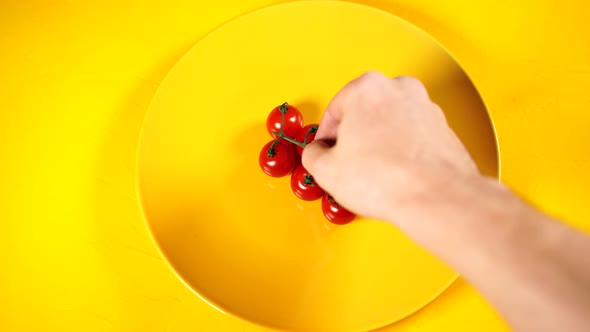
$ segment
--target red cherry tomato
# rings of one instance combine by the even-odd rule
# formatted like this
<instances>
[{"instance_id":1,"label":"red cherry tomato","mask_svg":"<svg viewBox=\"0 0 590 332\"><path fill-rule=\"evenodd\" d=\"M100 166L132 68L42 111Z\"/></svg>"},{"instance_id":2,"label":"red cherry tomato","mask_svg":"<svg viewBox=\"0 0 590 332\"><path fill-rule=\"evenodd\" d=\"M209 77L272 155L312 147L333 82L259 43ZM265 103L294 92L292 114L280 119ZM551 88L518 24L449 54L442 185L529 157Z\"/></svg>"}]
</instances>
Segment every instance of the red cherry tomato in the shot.
<instances>
[{"instance_id":1,"label":"red cherry tomato","mask_svg":"<svg viewBox=\"0 0 590 332\"><path fill-rule=\"evenodd\" d=\"M296 137L296 140L307 144L311 143L315 138L317 132L318 126L317 124L309 124L311 125L307 125L301 129ZM296 148L300 155L302 154L303 148L297 145Z\"/></svg>"},{"instance_id":2,"label":"red cherry tomato","mask_svg":"<svg viewBox=\"0 0 590 332\"><path fill-rule=\"evenodd\" d=\"M322 209L323 213L327 220L335 224L340 225L344 225L349 223L355 218L355 214L347 210L338 204L330 195L326 193L322 199Z\"/></svg>"},{"instance_id":3,"label":"red cherry tomato","mask_svg":"<svg viewBox=\"0 0 590 332\"><path fill-rule=\"evenodd\" d=\"M268 142L262 149L259 156L259 164L264 173L272 177L282 177L290 174L300 160L299 156L298 156L293 144L281 139L275 143L275 140Z\"/></svg>"},{"instance_id":4,"label":"red cherry tomato","mask_svg":"<svg viewBox=\"0 0 590 332\"><path fill-rule=\"evenodd\" d=\"M284 128L283 134L294 139L303 126L303 117L300 111L293 106L292 106L285 103L281 105L274 108L270 113L267 119L267 124L266 122L267 129L270 135L275 138L279 136L273 132L279 133L281 129L281 117L284 111Z\"/></svg>"},{"instance_id":5,"label":"red cherry tomato","mask_svg":"<svg viewBox=\"0 0 590 332\"><path fill-rule=\"evenodd\" d=\"M311 174L301 165L298 165L295 169L291 175L291 187L295 195L299 198L306 201L311 201L316 200L320 198L324 195L324 191L314 180Z\"/></svg>"}]
</instances>

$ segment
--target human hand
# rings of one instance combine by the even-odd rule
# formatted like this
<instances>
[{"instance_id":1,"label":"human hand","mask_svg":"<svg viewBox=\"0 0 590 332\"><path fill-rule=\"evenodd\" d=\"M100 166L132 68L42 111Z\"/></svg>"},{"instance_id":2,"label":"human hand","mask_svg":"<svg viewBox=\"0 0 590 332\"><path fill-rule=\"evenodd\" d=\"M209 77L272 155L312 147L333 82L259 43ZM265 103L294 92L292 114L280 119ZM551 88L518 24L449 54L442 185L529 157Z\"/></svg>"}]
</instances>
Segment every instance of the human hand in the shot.
<instances>
[{"instance_id":1,"label":"human hand","mask_svg":"<svg viewBox=\"0 0 590 332\"><path fill-rule=\"evenodd\" d=\"M376 72L368 72L345 86L333 99L326 109L314 142L306 147L303 153L303 164L314 176L315 180L341 204L355 213L365 216L394 222L404 217L401 213L404 206L433 191L439 186L445 186L453 182L462 181L479 174L475 164L458 138L448 125L441 109L430 100L427 92L421 82L411 77L399 77L392 79Z\"/></svg>"},{"instance_id":2,"label":"human hand","mask_svg":"<svg viewBox=\"0 0 590 332\"><path fill-rule=\"evenodd\" d=\"M379 73L370 72L351 82L337 94L327 108L315 138L303 151L303 163L318 183L345 207L361 215L392 222L414 240L452 266L493 304L515 330L527 331L552 330L583 331L589 324L590 265L586 255L578 254L590 251L590 240L586 235L547 216L528 205L496 180L482 176L463 145L448 125L441 109L430 100L424 87L418 80L408 77L389 78Z\"/></svg>"}]
</instances>

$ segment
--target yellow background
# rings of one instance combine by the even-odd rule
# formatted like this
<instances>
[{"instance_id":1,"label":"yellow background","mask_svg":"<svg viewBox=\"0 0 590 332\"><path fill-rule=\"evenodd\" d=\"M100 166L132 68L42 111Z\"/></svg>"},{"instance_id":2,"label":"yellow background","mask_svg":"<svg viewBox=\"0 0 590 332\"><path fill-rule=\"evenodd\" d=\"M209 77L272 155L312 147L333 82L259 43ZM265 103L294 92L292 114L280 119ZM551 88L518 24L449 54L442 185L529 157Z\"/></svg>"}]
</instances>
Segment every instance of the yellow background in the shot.
<instances>
[{"instance_id":1,"label":"yellow background","mask_svg":"<svg viewBox=\"0 0 590 332\"><path fill-rule=\"evenodd\" d=\"M238 15L279 1L111 1L29 1L5 0L0 3L0 220L1 296L0 331L50 330L131 331L261 331L255 326L224 315L205 304L181 284L158 255L141 220L135 189L135 153L143 116L159 83L176 60L207 32ZM590 98L587 83L590 77L589 5L581 1L518 1L358 0L393 13L428 31L456 56L479 89L492 114L499 137L504 181L537 206L590 231L588 203L590 183ZM426 309L384 330L392 331L507 330L503 323L477 293L461 279Z\"/></svg>"}]
</instances>

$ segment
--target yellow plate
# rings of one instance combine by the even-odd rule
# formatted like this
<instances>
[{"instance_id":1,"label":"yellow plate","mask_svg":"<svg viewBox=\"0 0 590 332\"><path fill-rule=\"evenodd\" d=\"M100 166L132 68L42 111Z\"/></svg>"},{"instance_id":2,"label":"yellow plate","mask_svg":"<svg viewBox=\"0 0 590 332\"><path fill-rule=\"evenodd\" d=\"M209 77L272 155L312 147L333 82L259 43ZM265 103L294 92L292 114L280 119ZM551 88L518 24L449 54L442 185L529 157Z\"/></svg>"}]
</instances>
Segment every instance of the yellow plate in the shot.
<instances>
[{"instance_id":1,"label":"yellow plate","mask_svg":"<svg viewBox=\"0 0 590 332\"><path fill-rule=\"evenodd\" d=\"M374 220L359 220L347 226L333 226L323 219L319 202L301 202L291 192L288 178L272 179L261 173L257 161L260 149L270 139L264 125L267 114L274 106L287 101L300 108L307 123L317 122L330 98L348 81L368 70L379 70L390 75L412 75L421 78L430 90L433 99L440 104L484 172L497 176L498 162L494 131L482 101L466 75L443 48L423 32L392 15L372 8L343 2L298 2L269 7L238 18L216 30L195 45L172 69L154 97L144 124L138 155L139 187L143 211L154 240L178 276L200 296L215 307L261 325L287 330L357 331L378 328L411 314L432 300L455 280L457 274L410 241L392 226Z\"/></svg>"}]
</instances>

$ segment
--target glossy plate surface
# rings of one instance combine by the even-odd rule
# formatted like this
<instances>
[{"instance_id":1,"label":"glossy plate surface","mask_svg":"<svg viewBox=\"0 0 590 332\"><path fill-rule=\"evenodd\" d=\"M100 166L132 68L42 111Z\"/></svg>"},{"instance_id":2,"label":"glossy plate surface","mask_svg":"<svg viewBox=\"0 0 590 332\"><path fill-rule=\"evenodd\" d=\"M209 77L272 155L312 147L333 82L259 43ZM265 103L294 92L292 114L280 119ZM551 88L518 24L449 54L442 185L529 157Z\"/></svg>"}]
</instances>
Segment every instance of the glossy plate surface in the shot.
<instances>
[{"instance_id":1,"label":"glossy plate surface","mask_svg":"<svg viewBox=\"0 0 590 332\"><path fill-rule=\"evenodd\" d=\"M298 2L269 7L240 17L222 26L197 43L172 69L156 93L145 120L138 152L139 188L142 208L153 238L175 272L190 288L215 307L258 324L286 330L323 330L356 331L378 328L407 316L430 302L455 280L457 274L413 243L392 226L373 220L361 219L347 226L334 226L324 220L319 202L302 202L291 193L288 178L272 179L261 173L258 164L258 152L270 138L265 128L266 116L274 106L287 101L301 109L306 123L317 122L330 99L345 83L368 70L379 70L392 76L411 75L423 80L433 98L442 108L484 173L496 176L499 172L495 134L484 105L469 79L449 54L434 40L418 29L388 13L364 6L341 2Z\"/></svg>"}]
</instances>

